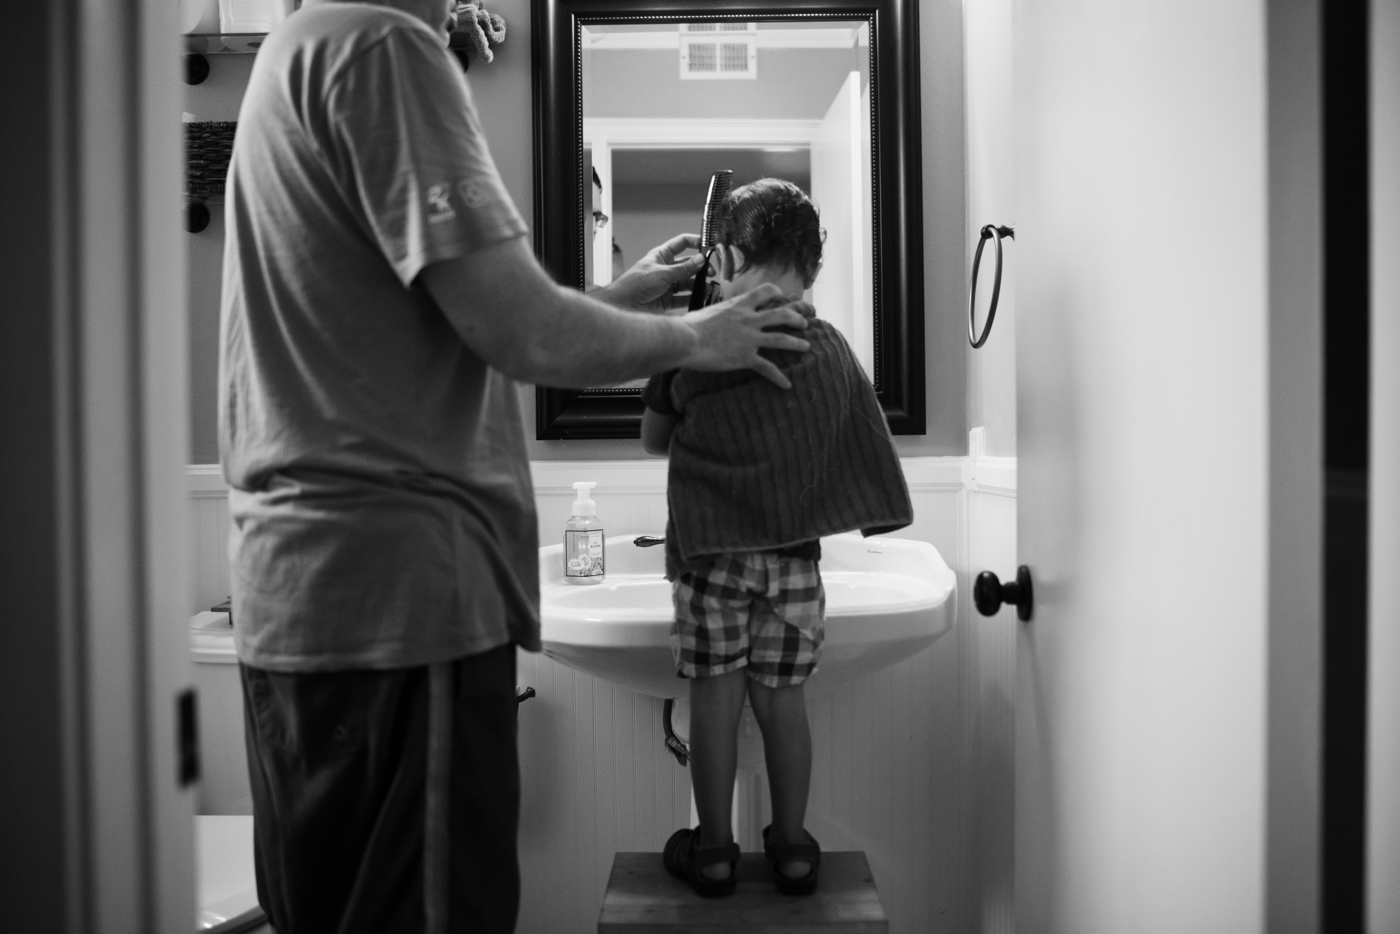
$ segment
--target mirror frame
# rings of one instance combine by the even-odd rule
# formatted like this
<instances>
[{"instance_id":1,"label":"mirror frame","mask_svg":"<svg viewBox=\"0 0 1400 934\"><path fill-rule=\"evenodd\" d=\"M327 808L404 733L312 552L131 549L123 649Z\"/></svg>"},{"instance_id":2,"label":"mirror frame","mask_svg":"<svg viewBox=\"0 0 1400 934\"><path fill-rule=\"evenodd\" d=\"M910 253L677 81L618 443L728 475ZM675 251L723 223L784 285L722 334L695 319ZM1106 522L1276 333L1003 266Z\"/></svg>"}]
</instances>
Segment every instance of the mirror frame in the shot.
<instances>
[{"instance_id":1,"label":"mirror frame","mask_svg":"<svg viewBox=\"0 0 1400 934\"><path fill-rule=\"evenodd\" d=\"M925 434L922 205L917 0L571 0L532 0L534 187L534 242L539 261L558 282L582 289L584 281L584 197L592 193L583 176L580 26L593 22L637 20L717 20L832 19L869 21L871 40L873 215L874 380L878 397L894 435ZM636 389L573 390L536 387L536 439L635 439L640 437L641 391ZM697 230L702 206L696 205Z\"/></svg>"}]
</instances>

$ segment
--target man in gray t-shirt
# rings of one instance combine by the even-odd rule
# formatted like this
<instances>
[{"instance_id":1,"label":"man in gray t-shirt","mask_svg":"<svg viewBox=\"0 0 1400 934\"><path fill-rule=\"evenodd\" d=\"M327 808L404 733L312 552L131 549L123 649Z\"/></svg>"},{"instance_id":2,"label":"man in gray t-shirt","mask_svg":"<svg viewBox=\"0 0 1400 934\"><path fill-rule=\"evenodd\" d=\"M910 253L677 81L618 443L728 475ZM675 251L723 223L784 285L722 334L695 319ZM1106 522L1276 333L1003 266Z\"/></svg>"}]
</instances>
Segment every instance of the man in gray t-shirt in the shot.
<instances>
[{"instance_id":1,"label":"man in gray t-shirt","mask_svg":"<svg viewBox=\"0 0 1400 934\"><path fill-rule=\"evenodd\" d=\"M577 386L615 383L676 367L718 370L751 367L783 386L786 379L757 352L762 347L805 349L804 341L763 328L804 323L793 309L754 310L774 293L765 291L679 318L627 311L694 273L698 263L674 258L694 237L675 239L593 298L556 286L538 267L525 240L527 229L498 178L461 71L445 48L448 0L382 0L374 4L307 0L261 47L245 94L228 182L219 407L221 457L230 487L233 614L243 677L260 899L281 934L313 930L511 930L520 888L515 856L518 779L514 741L514 651L539 649L536 521L515 380Z\"/></svg>"}]
</instances>

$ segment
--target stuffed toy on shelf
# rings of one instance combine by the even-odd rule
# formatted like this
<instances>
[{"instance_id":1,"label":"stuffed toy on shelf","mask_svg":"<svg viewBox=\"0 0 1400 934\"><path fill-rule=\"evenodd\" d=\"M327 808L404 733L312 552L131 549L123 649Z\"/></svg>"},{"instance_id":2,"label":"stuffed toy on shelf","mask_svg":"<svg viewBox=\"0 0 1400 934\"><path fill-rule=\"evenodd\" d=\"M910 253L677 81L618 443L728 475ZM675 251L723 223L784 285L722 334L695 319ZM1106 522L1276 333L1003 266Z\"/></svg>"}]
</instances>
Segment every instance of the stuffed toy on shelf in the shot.
<instances>
[{"instance_id":1,"label":"stuffed toy on shelf","mask_svg":"<svg viewBox=\"0 0 1400 934\"><path fill-rule=\"evenodd\" d=\"M474 49L488 63L492 62L494 57L492 49L504 42L506 34L506 23L500 15L486 11L482 0L470 0L458 4L456 8L457 26L452 36L451 46L462 59L467 48ZM464 36L467 41L463 43L457 36Z\"/></svg>"}]
</instances>

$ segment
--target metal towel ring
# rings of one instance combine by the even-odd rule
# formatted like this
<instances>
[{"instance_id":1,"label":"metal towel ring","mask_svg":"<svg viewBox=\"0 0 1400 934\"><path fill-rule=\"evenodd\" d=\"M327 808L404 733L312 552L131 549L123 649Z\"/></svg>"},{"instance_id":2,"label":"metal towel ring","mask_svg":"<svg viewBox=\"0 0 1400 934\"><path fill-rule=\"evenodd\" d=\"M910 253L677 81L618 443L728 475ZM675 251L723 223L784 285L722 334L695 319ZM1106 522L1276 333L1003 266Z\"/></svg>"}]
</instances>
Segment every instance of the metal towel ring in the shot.
<instances>
[{"instance_id":1,"label":"metal towel ring","mask_svg":"<svg viewBox=\"0 0 1400 934\"><path fill-rule=\"evenodd\" d=\"M984 344L990 335L998 303L1002 275L1003 255L1001 238L1014 238L1014 227L989 224L981 228L979 242L975 252L971 278L971 288L969 306L969 339L973 349L978 349ZM994 239L996 250L996 263L992 296L986 322L980 339L976 334L975 321L975 300L979 269L984 246L988 239Z\"/></svg>"}]
</instances>

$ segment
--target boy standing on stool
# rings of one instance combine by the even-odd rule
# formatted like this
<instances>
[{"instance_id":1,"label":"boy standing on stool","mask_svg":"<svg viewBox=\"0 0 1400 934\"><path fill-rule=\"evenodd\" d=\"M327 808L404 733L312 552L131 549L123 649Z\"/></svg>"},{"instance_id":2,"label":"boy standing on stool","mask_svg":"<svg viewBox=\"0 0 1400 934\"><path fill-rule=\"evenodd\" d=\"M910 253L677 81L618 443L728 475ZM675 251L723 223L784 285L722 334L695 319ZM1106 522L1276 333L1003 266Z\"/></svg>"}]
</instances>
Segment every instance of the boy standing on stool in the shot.
<instances>
[{"instance_id":1,"label":"boy standing on stool","mask_svg":"<svg viewBox=\"0 0 1400 934\"><path fill-rule=\"evenodd\" d=\"M802 683L816 670L823 638L824 595L818 566L821 536L857 529L874 535L910 524L912 509L896 452L873 389L841 334L801 304L808 317L809 354L762 351L793 383L784 393L751 372L672 371L652 378L644 393L643 446L649 453L670 455L666 560L676 611L671 641L679 673L690 680L692 784L701 825L675 832L665 845L665 867L707 897L734 892L739 851L730 824L739 720L746 694L763 735L774 820L762 835L780 892L805 895L816 888L821 849L804 827L811 768L811 742ZM812 285L821 264L822 235L815 207L800 188L786 181L766 178L731 192L721 212L711 273L726 299L771 281L792 301Z\"/></svg>"}]
</instances>

